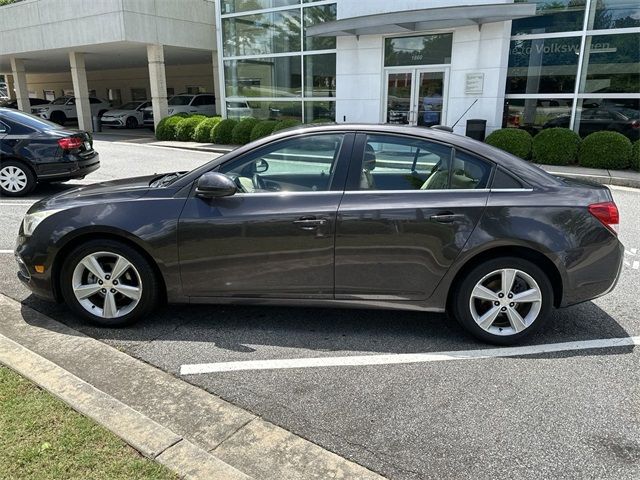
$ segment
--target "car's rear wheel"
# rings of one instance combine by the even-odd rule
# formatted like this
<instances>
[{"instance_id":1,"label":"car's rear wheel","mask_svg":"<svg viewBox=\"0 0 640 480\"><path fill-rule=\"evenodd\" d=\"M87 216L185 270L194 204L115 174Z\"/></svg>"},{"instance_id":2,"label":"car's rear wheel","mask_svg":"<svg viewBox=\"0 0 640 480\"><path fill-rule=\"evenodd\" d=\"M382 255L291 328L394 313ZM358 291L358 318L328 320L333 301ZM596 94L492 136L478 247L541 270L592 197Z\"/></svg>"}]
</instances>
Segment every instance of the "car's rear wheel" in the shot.
<instances>
[{"instance_id":1,"label":"car's rear wheel","mask_svg":"<svg viewBox=\"0 0 640 480\"><path fill-rule=\"evenodd\" d=\"M61 291L65 301L74 313L93 323L101 326L114 327L126 325L138 320L151 312L159 299L159 284L152 267L147 259L136 250L123 243L109 240L101 241L95 240L82 245L73 250L65 260L61 273Z\"/></svg>"},{"instance_id":2,"label":"car's rear wheel","mask_svg":"<svg viewBox=\"0 0 640 480\"><path fill-rule=\"evenodd\" d=\"M515 257L503 257L487 261L475 267L465 275L455 288L452 297L453 316L473 335L484 341L501 345L514 344L531 335L542 326L547 319L553 306L553 289L548 276L536 265L530 261Z\"/></svg>"},{"instance_id":3,"label":"car's rear wheel","mask_svg":"<svg viewBox=\"0 0 640 480\"><path fill-rule=\"evenodd\" d=\"M53 122L58 124L62 126L65 124L67 119L65 114L64 113L59 111L54 111L50 116L50 120Z\"/></svg>"},{"instance_id":4,"label":"car's rear wheel","mask_svg":"<svg viewBox=\"0 0 640 480\"><path fill-rule=\"evenodd\" d=\"M136 118L134 117L128 117L126 121L126 128L130 129L134 129L138 127L138 123Z\"/></svg>"},{"instance_id":5,"label":"car's rear wheel","mask_svg":"<svg viewBox=\"0 0 640 480\"><path fill-rule=\"evenodd\" d=\"M21 162L10 160L0 162L0 191L3 196L23 196L28 194L36 187L36 178L33 172Z\"/></svg>"}]
</instances>

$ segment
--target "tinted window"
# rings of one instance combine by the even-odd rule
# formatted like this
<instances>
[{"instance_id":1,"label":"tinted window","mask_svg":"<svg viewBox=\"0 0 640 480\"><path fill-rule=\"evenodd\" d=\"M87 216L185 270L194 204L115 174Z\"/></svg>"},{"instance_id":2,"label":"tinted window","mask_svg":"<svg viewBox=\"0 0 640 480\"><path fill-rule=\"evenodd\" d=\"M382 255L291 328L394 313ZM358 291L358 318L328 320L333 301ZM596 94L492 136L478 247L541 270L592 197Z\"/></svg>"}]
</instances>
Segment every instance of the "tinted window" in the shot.
<instances>
[{"instance_id":1,"label":"tinted window","mask_svg":"<svg viewBox=\"0 0 640 480\"><path fill-rule=\"evenodd\" d=\"M181 95L183 96L175 96L171 98L168 102L169 105L174 106L182 106L189 105L191 101L194 98L191 96L187 96Z\"/></svg>"},{"instance_id":2,"label":"tinted window","mask_svg":"<svg viewBox=\"0 0 640 480\"><path fill-rule=\"evenodd\" d=\"M407 190L432 189L442 189L448 187L449 165L452 151L450 147L440 144L407 137L380 135L368 135L360 172L360 177L355 188L361 190Z\"/></svg>"},{"instance_id":3,"label":"tinted window","mask_svg":"<svg viewBox=\"0 0 640 480\"><path fill-rule=\"evenodd\" d=\"M332 172L341 147L344 134L323 134L291 139L281 142L224 165L220 168L220 172L232 176L243 192L248 193L276 191L274 192L325 191L329 190Z\"/></svg>"},{"instance_id":4,"label":"tinted window","mask_svg":"<svg viewBox=\"0 0 640 480\"><path fill-rule=\"evenodd\" d=\"M92 98L89 99L91 104L95 104L102 103L101 100L92 97Z\"/></svg>"},{"instance_id":5,"label":"tinted window","mask_svg":"<svg viewBox=\"0 0 640 480\"><path fill-rule=\"evenodd\" d=\"M0 124L0 133L2 133L3 134L8 132L9 130L8 126L4 125L1 121Z\"/></svg>"},{"instance_id":6,"label":"tinted window","mask_svg":"<svg viewBox=\"0 0 640 480\"><path fill-rule=\"evenodd\" d=\"M52 105L62 105L66 104L69 99L67 98L69 97L59 97L51 102Z\"/></svg>"},{"instance_id":7,"label":"tinted window","mask_svg":"<svg viewBox=\"0 0 640 480\"><path fill-rule=\"evenodd\" d=\"M499 168L496 172L492 185L492 189L518 189L523 188L522 184L517 180L513 177Z\"/></svg>"},{"instance_id":8,"label":"tinted window","mask_svg":"<svg viewBox=\"0 0 640 480\"><path fill-rule=\"evenodd\" d=\"M25 126L38 130L44 130L61 129L60 125L54 123L32 115L17 111L3 111L1 115L3 119L11 123L19 124ZM22 134L16 132L12 127L12 133L17 134ZM31 131L27 132L31 134Z\"/></svg>"}]
</instances>

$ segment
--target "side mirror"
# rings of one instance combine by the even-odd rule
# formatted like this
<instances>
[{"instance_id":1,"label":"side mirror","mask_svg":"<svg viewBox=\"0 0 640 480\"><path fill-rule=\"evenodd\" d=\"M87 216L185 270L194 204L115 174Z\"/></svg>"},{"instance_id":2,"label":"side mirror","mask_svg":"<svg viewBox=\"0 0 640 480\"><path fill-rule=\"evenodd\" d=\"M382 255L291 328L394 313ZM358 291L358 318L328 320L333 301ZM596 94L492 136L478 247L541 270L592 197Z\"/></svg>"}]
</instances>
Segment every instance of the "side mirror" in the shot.
<instances>
[{"instance_id":1,"label":"side mirror","mask_svg":"<svg viewBox=\"0 0 640 480\"><path fill-rule=\"evenodd\" d=\"M262 173L266 172L269 168L269 165L267 161L263 159L261 159L255 163L255 173Z\"/></svg>"},{"instance_id":2,"label":"side mirror","mask_svg":"<svg viewBox=\"0 0 640 480\"><path fill-rule=\"evenodd\" d=\"M213 198L231 196L235 194L237 190L237 187L234 181L229 177L223 174L216 172L207 172L198 179L196 187L196 195L203 198Z\"/></svg>"}]
</instances>

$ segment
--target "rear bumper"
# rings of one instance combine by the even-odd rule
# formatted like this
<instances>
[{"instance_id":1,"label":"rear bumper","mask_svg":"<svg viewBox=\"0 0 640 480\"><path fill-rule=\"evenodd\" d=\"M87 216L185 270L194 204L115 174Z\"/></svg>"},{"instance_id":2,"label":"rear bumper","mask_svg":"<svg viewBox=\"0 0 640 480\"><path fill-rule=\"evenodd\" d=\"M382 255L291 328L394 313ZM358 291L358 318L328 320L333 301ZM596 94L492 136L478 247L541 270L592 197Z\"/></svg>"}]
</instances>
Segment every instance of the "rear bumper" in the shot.
<instances>
[{"instance_id":1,"label":"rear bumper","mask_svg":"<svg viewBox=\"0 0 640 480\"><path fill-rule=\"evenodd\" d=\"M612 240L605 245L597 245L578 249L565 253L565 258L567 277L565 281L563 298L560 306L564 307L591 300L611 292L617 284L621 273L624 257L624 247L618 239L612 236ZM580 260L573 263L574 258Z\"/></svg>"},{"instance_id":2,"label":"rear bumper","mask_svg":"<svg viewBox=\"0 0 640 480\"><path fill-rule=\"evenodd\" d=\"M82 178L100 168L99 154L96 152L88 158L76 156L74 160L54 163L43 164L37 174L38 180L48 181L49 180L66 180L78 178Z\"/></svg>"}]
</instances>

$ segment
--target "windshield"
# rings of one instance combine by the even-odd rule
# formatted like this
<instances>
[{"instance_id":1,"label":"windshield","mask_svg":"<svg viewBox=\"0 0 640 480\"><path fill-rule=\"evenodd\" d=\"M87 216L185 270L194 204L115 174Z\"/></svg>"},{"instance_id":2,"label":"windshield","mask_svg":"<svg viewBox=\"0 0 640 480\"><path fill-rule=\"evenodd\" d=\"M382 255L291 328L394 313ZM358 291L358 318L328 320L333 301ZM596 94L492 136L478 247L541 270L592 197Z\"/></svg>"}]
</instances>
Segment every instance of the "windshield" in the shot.
<instances>
[{"instance_id":1,"label":"windshield","mask_svg":"<svg viewBox=\"0 0 640 480\"><path fill-rule=\"evenodd\" d=\"M57 130L63 128L59 125L36 116L15 110L9 110L7 111L3 111L2 115L9 120L39 130Z\"/></svg>"},{"instance_id":2,"label":"windshield","mask_svg":"<svg viewBox=\"0 0 640 480\"><path fill-rule=\"evenodd\" d=\"M168 105L175 106L180 106L189 105L193 97L191 96L174 96L169 100Z\"/></svg>"},{"instance_id":3,"label":"windshield","mask_svg":"<svg viewBox=\"0 0 640 480\"><path fill-rule=\"evenodd\" d=\"M137 107L141 105L141 102L129 102L117 107L117 109L124 110L135 110Z\"/></svg>"},{"instance_id":4,"label":"windshield","mask_svg":"<svg viewBox=\"0 0 640 480\"><path fill-rule=\"evenodd\" d=\"M66 104L69 99L68 97L60 97L58 98L51 102L52 105L62 105Z\"/></svg>"}]
</instances>

